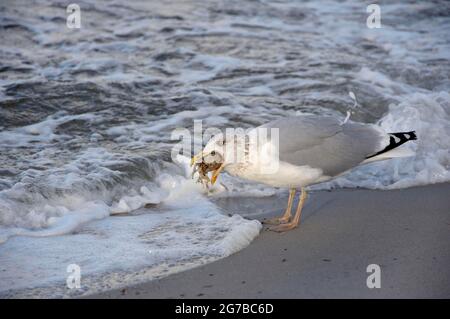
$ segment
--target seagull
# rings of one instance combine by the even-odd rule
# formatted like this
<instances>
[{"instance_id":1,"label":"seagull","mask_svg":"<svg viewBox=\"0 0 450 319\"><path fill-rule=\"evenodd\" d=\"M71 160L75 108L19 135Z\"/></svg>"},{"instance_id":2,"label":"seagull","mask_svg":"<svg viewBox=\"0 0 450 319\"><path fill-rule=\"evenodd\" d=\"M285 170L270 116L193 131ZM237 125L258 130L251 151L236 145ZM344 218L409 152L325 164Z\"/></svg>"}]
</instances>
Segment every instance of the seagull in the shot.
<instances>
[{"instance_id":1,"label":"seagull","mask_svg":"<svg viewBox=\"0 0 450 319\"><path fill-rule=\"evenodd\" d=\"M400 157L411 156L415 153L406 148L397 148L408 141L417 139L415 131L405 132L388 133L377 125L360 123L351 121L340 121L334 117L311 115L299 115L275 120L253 129L244 136L218 134L212 137L201 152L192 158L191 163L204 163L211 164L212 170L211 184L215 183L219 175L223 170L234 176L268 185L274 187L289 189L287 207L282 216L265 221L271 231L283 232L295 228L299 225L302 209L307 197L306 187L312 185L328 181L344 174L357 167L368 163ZM294 216L292 216L292 208L296 192L300 192L298 204ZM244 154L238 161L236 154L242 149ZM260 132L271 132L265 138L261 138ZM258 138L248 138L248 136L259 136ZM262 141L259 145L256 141Z\"/></svg>"}]
</instances>

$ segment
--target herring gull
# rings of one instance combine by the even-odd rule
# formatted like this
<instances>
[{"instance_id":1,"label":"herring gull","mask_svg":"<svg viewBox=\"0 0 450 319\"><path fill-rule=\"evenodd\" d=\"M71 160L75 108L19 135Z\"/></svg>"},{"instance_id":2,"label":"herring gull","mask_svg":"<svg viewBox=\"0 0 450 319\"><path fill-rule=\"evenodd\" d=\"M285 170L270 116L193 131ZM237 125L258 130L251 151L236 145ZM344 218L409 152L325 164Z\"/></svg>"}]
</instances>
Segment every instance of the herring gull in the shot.
<instances>
[{"instance_id":1,"label":"herring gull","mask_svg":"<svg viewBox=\"0 0 450 319\"><path fill-rule=\"evenodd\" d=\"M282 216L265 222L272 225L269 229L280 232L292 229L298 226L303 206L307 196L305 187L311 185L328 181L349 171L354 168L367 163L398 157L410 156L414 154L410 150L397 147L408 141L417 139L414 131L407 132L387 133L381 127L371 124L366 124L346 121L342 122L332 117L309 115L303 115L275 120L250 131L248 137L263 130L277 133L268 134L266 139L256 147L252 148L252 139L220 134L213 137L201 152L192 158L192 163L214 163L211 181L213 185L222 170L226 170L229 174L275 187L288 188L290 191L286 210ZM295 194L300 191L299 202L293 218L291 212ZM244 159L236 161L236 153L238 149L244 150Z\"/></svg>"}]
</instances>

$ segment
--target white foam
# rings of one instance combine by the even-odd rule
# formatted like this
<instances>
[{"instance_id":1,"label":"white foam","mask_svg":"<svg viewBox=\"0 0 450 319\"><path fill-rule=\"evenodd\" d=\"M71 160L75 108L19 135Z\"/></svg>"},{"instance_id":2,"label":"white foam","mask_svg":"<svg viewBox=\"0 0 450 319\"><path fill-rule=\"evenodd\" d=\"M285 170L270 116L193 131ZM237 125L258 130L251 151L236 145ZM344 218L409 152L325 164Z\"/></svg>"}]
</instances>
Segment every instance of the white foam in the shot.
<instances>
[{"instance_id":1,"label":"white foam","mask_svg":"<svg viewBox=\"0 0 450 319\"><path fill-rule=\"evenodd\" d=\"M168 196L164 190L157 190L151 191L145 186L140 187L140 194L132 196L125 196L120 199L118 203L113 204L110 211L111 215L131 212L138 209L150 204L153 205L159 204L164 198Z\"/></svg>"},{"instance_id":2,"label":"white foam","mask_svg":"<svg viewBox=\"0 0 450 319\"><path fill-rule=\"evenodd\" d=\"M43 143L48 143L59 137L54 133L54 129L60 125L68 122L72 120L81 120L92 121L98 118L94 115L89 113L76 115L62 115L59 113L48 116L44 121L6 131L0 131L0 146L7 147L24 147L36 142Z\"/></svg>"},{"instance_id":3,"label":"white foam","mask_svg":"<svg viewBox=\"0 0 450 319\"><path fill-rule=\"evenodd\" d=\"M191 179L181 175L165 172L156 177L156 192L153 185L141 187L136 196L126 195L114 202L112 207L101 201L81 203L57 207L45 205L45 214L28 214L27 218L40 220L37 225L46 227L36 230L29 230L22 228L8 228L9 233L1 232L0 237L16 235L0 245L0 295L7 296L26 294L25 288L52 286L57 288L45 290L44 296L59 296L56 294L84 294L143 280L156 278L227 256L247 246L258 234L262 225L257 221L246 220L238 215L226 216L212 203L205 197L203 188ZM77 292L65 290L66 267L74 262L82 268L82 274L89 278L84 282L89 284ZM134 215L104 218L122 209L126 212L132 211ZM179 158L179 162L184 164L186 174L190 175L187 158ZM144 275L132 275L133 271L137 271L144 266L147 270ZM117 280L113 273L125 273L127 280ZM149 203L158 206L153 210L138 209ZM74 205L78 208L71 210ZM62 235L75 232L70 235Z\"/></svg>"}]
</instances>

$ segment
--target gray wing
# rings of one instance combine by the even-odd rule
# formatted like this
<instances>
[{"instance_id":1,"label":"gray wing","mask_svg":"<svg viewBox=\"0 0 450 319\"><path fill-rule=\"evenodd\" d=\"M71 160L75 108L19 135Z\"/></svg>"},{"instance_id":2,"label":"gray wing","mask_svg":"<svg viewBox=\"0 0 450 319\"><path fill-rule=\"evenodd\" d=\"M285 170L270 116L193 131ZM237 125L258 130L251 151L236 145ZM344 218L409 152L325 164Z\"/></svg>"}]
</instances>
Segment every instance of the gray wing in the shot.
<instances>
[{"instance_id":1,"label":"gray wing","mask_svg":"<svg viewBox=\"0 0 450 319\"><path fill-rule=\"evenodd\" d=\"M342 125L339 120L331 117L309 116L310 115L280 119L266 124L262 127L273 128L279 128L279 148L280 160L298 166L307 165L314 168L319 168L323 170L323 173L329 176L336 176L352 168L357 166L369 156L384 148L388 135L373 125L354 123L346 123Z\"/></svg>"}]
</instances>

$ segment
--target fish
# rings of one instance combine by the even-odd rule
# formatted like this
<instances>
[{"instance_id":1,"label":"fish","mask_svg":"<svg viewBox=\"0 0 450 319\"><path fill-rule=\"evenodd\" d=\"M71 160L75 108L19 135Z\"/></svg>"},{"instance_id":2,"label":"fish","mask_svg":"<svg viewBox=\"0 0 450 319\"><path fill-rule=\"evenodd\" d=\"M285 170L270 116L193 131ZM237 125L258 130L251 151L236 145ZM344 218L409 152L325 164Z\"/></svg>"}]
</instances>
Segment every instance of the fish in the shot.
<instances>
[{"instance_id":1,"label":"fish","mask_svg":"<svg viewBox=\"0 0 450 319\"><path fill-rule=\"evenodd\" d=\"M191 177L194 179L195 175L196 172L197 174L198 172L197 183L201 183L206 189L209 189L212 184L210 177L208 175L209 172L215 171L220 168L221 164L222 163L214 162L210 163L206 163L203 161L199 161L201 162L196 162L193 167L193 169Z\"/></svg>"}]
</instances>

